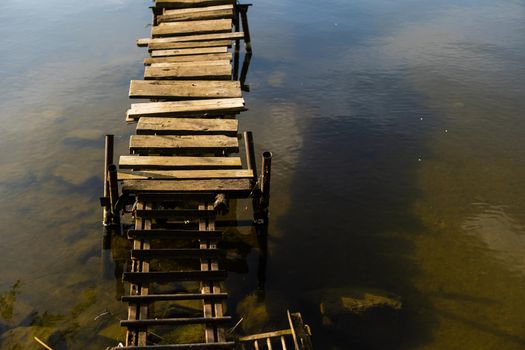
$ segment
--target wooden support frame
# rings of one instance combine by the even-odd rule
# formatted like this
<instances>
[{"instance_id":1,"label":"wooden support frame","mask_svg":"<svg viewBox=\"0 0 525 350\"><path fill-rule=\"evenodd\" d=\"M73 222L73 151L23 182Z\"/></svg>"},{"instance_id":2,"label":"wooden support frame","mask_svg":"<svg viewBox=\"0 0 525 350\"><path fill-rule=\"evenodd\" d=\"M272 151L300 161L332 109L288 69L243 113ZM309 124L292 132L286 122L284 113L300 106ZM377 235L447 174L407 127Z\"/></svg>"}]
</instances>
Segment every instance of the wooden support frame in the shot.
<instances>
[{"instance_id":1,"label":"wooden support frame","mask_svg":"<svg viewBox=\"0 0 525 350\"><path fill-rule=\"evenodd\" d=\"M110 164L113 164L114 152L114 135L109 134L105 136L105 157L104 161L103 190L103 194L102 201L105 203L102 203L103 207L103 226L109 226L112 220L111 215L111 210L109 206L109 198L110 194L109 183L109 175L108 173Z\"/></svg>"}]
</instances>

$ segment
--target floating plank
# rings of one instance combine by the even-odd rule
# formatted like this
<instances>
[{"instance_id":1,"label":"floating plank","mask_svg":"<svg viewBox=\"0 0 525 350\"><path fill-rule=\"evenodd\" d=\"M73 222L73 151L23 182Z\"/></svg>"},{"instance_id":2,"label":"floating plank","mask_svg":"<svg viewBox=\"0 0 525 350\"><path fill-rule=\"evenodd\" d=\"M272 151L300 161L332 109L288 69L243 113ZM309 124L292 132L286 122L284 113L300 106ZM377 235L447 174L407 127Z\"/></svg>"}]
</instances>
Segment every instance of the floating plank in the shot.
<instances>
[{"instance_id":1,"label":"floating plank","mask_svg":"<svg viewBox=\"0 0 525 350\"><path fill-rule=\"evenodd\" d=\"M183 344L161 345L134 346L126 346L114 347L110 350L196 350L219 349L227 349L231 350L235 348L235 342L221 342L219 343L199 343Z\"/></svg>"},{"instance_id":2,"label":"floating plank","mask_svg":"<svg viewBox=\"0 0 525 350\"><path fill-rule=\"evenodd\" d=\"M227 299L228 295L227 293L178 293L176 294L162 294L138 295L132 295L122 296L121 299L123 302L138 303L146 302L165 301L188 300L222 300Z\"/></svg>"},{"instance_id":3,"label":"floating plank","mask_svg":"<svg viewBox=\"0 0 525 350\"><path fill-rule=\"evenodd\" d=\"M192 100L187 101L167 102L157 102L133 104L127 112L127 119L138 119L142 117L163 117L186 116L193 116L220 115L240 112L245 110L243 98L228 98L226 99Z\"/></svg>"},{"instance_id":4,"label":"floating plank","mask_svg":"<svg viewBox=\"0 0 525 350\"><path fill-rule=\"evenodd\" d=\"M130 84L129 95L130 98L172 99L195 98L240 98L242 94L239 81L201 81L197 80L177 81L154 81L132 80Z\"/></svg>"},{"instance_id":5,"label":"floating plank","mask_svg":"<svg viewBox=\"0 0 525 350\"><path fill-rule=\"evenodd\" d=\"M122 172L118 173L118 181L129 180L145 180L149 179L162 180L195 179L201 179L240 178L253 178L253 170L245 169L240 170L176 170L134 171L130 173Z\"/></svg>"},{"instance_id":6,"label":"floating plank","mask_svg":"<svg viewBox=\"0 0 525 350\"><path fill-rule=\"evenodd\" d=\"M223 135L161 135L132 135L130 138L130 150L135 152L140 151L172 151L181 150L205 152L230 151L238 151L238 139L235 137L231 137Z\"/></svg>"},{"instance_id":7,"label":"floating plank","mask_svg":"<svg viewBox=\"0 0 525 350\"><path fill-rule=\"evenodd\" d=\"M211 47L193 48L183 49L161 50L155 50L150 53L152 57L174 56L197 55L204 54L223 53L227 53L228 51L227 47L221 47Z\"/></svg>"},{"instance_id":8,"label":"floating plank","mask_svg":"<svg viewBox=\"0 0 525 350\"><path fill-rule=\"evenodd\" d=\"M119 163L119 168L124 169L133 169L137 170L142 169L189 169L238 169L242 167L241 160L239 157L186 157L182 156L178 157L160 156L120 156Z\"/></svg>"},{"instance_id":9,"label":"floating plank","mask_svg":"<svg viewBox=\"0 0 525 350\"><path fill-rule=\"evenodd\" d=\"M235 119L211 119L189 118L175 118L144 117L140 118L135 132L140 135L149 134L168 134L173 135L178 134L182 134L186 135L191 134L199 134L214 135L221 134L231 136L236 136L238 131L238 121Z\"/></svg>"},{"instance_id":10,"label":"floating plank","mask_svg":"<svg viewBox=\"0 0 525 350\"><path fill-rule=\"evenodd\" d=\"M192 21L174 22L162 23L152 28L152 37L179 35L187 35L206 34L226 32L231 32L232 28L232 18L227 19L220 19L210 20Z\"/></svg>"},{"instance_id":11,"label":"floating plank","mask_svg":"<svg viewBox=\"0 0 525 350\"><path fill-rule=\"evenodd\" d=\"M222 65L196 66L163 67L145 67L144 79L210 79L221 80L219 79L227 80L231 79L231 64L229 63Z\"/></svg>"},{"instance_id":12,"label":"floating plank","mask_svg":"<svg viewBox=\"0 0 525 350\"><path fill-rule=\"evenodd\" d=\"M206 7L192 8L181 9L165 10L163 15L159 15L156 20L160 23L167 22L180 21L184 21L205 20L209 19L232 18L233 16L233 5L229 4L228 5L210 6Z\"/></svg>"},{"instance_id":13,"label":"floating plank","mask_svg":"<svg viewBox=\"0 0 525 350\"><path fill-rule=\"evenodd\" d=\"M122 191L127 193L156 192L209 192L234 192L251 193L251 179L204 179L202 180L180 180L176 181L164 180L127 180L123 181Z\"/></svg>"},{"instance_id":14,"label":"floating plank","mask_svg":"<svg viewBox=\"0 0 525 350\"><path fill-rule=\"evenodd\" d=\"M159 272L123 272L123 280L131 283L158 282L190 281L221 281L225 280L227 276L227 272L223 270L219 270L215 271L181 271Z\"/></svg>"},{"instance_id":15,"label":"floating plank","mask_svg":"<svg viewBox=\"0 0 525 350\"><path fill-rule=\"evenodd\" d=\"M155 319L128 320L124 320L119 323L123 327L133 328L138 328L151 326L172 325L200 324L217 323L226 322L231 321L231 317L227 316L221 317L204 317L182 318Z\"/></svg>"},{"instance_id":16,"label":"floating plank","mask_svg":"<svg viewBox=\"0 0 525 350\"><path fill-rule=\"evenodd\" d=\"M149 230L128 230L127 234L129 238L136 239L157 239L161 238L173 240L193 240L197 239L206 240L217 240L222 238L222 231L210 231L188 230L177 230L155 229Z\"/></svg>"},{"instance_id":17,"label":"floating plank","mask_svg":"<svg viewBox=\"0 0 525 350\"><path fill-rule=\"evenodd\" d=\"M231 51L226 53L210 54L195 55L173 56L154 57L144 58L144 65L149 65L155 63L163 63L186 62L194 62L216 60L225 60L232 61L232 55Z\"/></svg>"},{"instance_id":18,"label":"floating plank","mask_svg":"<svg viewBox=\"0 0 525 350\"><path fill-rule=\"evenodd\" d=\"M192 48L215 47L222 47L220 46L228 47L232 47L232 40L214 40L216 41L211 41L189 42L179 42L165 43L152 45L149 47L149 51L155 50L176 49Z\"/></svg>"},{"instance_id":19,"label":"floating plank","mask_svg":"<svg viewBox=\"0 0 525 350\"><path fill-rule=\"evenodd\" d=\"M155 0L155 7L168 8L172 8L170 9L177 8L198 7L211 6L231 4L235 4L236 0Z\"/></svg>"},{"instance_id":20,"label":"floating plank","mask_svg":"<svg viewBox=\"0 0 525 350\"><path fill-rule=\"evenodd\" d=\"M139 250L135 249L131 250L131 255L132 259L154 259L159 258L178 259L211 258L219 258L225 256L225 252L224 250L212 248L213 249L153 249Z\"/></svg>"},{"instance_id":21,"label":"floating plank","mask_svg":"<svg viewBox=\"0 0 525 350\"><path fill-rule=\"evenodd\" d=\"M137 40L137 46L141 47L145 47L149 46L150 49L154 49L155 45L168 43L183 42L196 42L205 41L228 40L239 40L244 39L244 32L229 32L227 33L215 33L209 34L191 35L171 37L161 38L142 38Z\"/></svg>"}]
</instances>

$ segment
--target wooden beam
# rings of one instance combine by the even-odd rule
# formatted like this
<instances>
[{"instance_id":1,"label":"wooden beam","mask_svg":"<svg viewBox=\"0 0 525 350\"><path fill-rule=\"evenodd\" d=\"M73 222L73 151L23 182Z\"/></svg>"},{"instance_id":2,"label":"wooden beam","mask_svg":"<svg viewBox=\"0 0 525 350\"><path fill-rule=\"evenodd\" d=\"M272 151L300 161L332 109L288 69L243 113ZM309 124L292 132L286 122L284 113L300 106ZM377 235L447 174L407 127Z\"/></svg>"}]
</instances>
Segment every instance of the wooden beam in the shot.
<instances>
[{"instance_id":1,"label":"wooden beam","mask_svg":"<svg viewBox=\"0 0 525 350\"><path fill-rule=\"evenodd\" d=\"M129 173L123 172L119 172L118 177L118 181L129 180L167 180L190 179L217 179L226 178L224 179L244 178L253 179L253 171L243 169L241 170L176 170L136 171Z\"/></svg>"},{"instance_id":2,"label":"wooden beam","mask_svg":"<svg viewBox=\"0 0 525 350\"><path fill-rule=\"evenodd\" d=\"M145 67L144 79L168 79L172 80L179 79L203 79L226 80L231 80L231 66L229 62L225 65L195 66L165 67Z\"/></svg>"},{"instance_id":3,"label":"wooden beam","mask_svg":"<svg viewBox=\"0 0 525 350\"><path fill-rule=\"evenodd\" d=\"M156 192L225 192L240 192L249 194L252 189L250 179L204 179L202 180L180 180L176 181L164 180L127 180L123 181L122 191L127 193Z\"/></svg>"},{"instance_id":4,"label":"wooden beam","mask_svg":"<svg viewBox=\"0 0 525 350\"><path fill-rule=\"evenodd\" d=\"M228 49L225 45L220 47L211 47L191 48L183 49L161 50L155 50L151 52L151 57L175 56L198 55L203 54L226 53L228 52Z\"/></svg>"},{"instance_id":5,"label":"wooden beam","mask_svg":"<svg viewBox=\"0 0 525 350\"><path fill-rule=\"evenodd\" d=\"M129 95L130 98L173 99L186 99L191 98L195 99L204 98L241 98L242 94L239 81L201 81L197 80L177 81L152 81L132 80L130 84Z\"/></svg>"},{"instance_id":6,"label":"wooden beam","mask_svg":"<svg viewBox=\"0 0 525 350\"><path fill-rule=\"evenodd\" d=\"M213 152L226 150L227 151L236 151L239 147L237 138L221 135L136 135L132 135L130 138L130 150L134 152L141 151L170 151L185 150L199 152Z\"/></svg>"},{"instance_id":7,"label":"wooden beam","mask_svg":"<svg viewBox=\"0 0 525 350\"><path fill-rule=\"evenodd\" d=\"M159 38L142 38L137 40L137 46L142 47L148 47L151 49L153 49L155 45L162 44L180 42L193 42L225 40L238 40L244 38L244 32L228 32L226 33L217 33L207 34L191 35L171 37Z\"/></svg>"},{"instance_id":8,"label":"wooden beam","mask_svg":"<svg viewBox=\"0 0 525 350\"><path fill-rule=\"evenodd\" d=\"M199 7L210 6L230 4L235 4L236 0L155 0L155 6L170 9L176 8Z\"/></svg>"},{"instance_id":9,"label":"wooden beam","mask_svg":"<svg viewBox=\"0 0 525 350\"><path fill-rule=\"evenodd\" d=\"M242 167L241 159L238 157L187 157L143 156L120 156L119 165L120 169L163 169L167 170L174 169L238 169Z\"/></svg>"},{"instance_id":10,"label":"wooden beam","mask_svg":"<svg viewBox=\"0 0 525 350\"><path fill-rule=\"evenodd\" d=\"M211 119L189 118L176 118L154 117L140 117L136 130L136 133L140 135L151 134L187 135L191 134L194 135L200 134L213 135L220 135L236 136L238 129L238 121L235 119Z\"/></svg>"},{"instance_id":11,"label":"wooden beam","mask_svg":"<svg viewBox=\"0 0 525 350\"><path fill-rule=\"evenodd\" d=\"M144 65L149 65L155 63L163 63L186 62L194 62L216 60L226 60L231 61L232 57L231 51L226 53L208 54L195 55L173 56L154 57L144 58Z\"/></svg>"},{"instance_id":12,"label":"wooden beam","mask_svg":"<svg viewBox=\"0 0 525 350\"><path fill-rule=\"evenodd\" d=\"M226 19L219 19L195 21L171 22L163 23L152 27L152 37L156 37L176 35L187 35L206 34L226 32L231 32L232 28L232 18Z\"/></svg>"},{"instance_id":13,"label":"wooden beam","mask_svg":"<svg viewBox=\"0 0 525 350\"><path fill-rule=\"evenodd\" d=\"M211 19L232 18L234 9L233 5L227 4L228 5L211 6L205 7L191 8L181 9L165 10L163 15L158 16L159 23L167 22L180 21L185 21L204 20Z\"/></svg>"},{"instance_id":14,"label":"wooden beam","mask_svg":"<svg viewBox=\"0 0 525 350\"><path fill-rule=\"evenodd\" d=\"M225 280L227 276L227 272L223 270L217 271L181 271L159 272L123 272L123 280L131 283L160 282L191 281L199 281L206 280L221 281Z\"/></svg>"},{"instance_id":15,"label":"wooden beam","mask_svg":"<svg viewBox=\"0 0 525 350\"><path fill-rule=\"evenodd\" d=\"M171 42L156 44L151 44L147 46L150 52L153 50L179 49L211 47L218 47L222 46L227 47L232 47L232 40L216 40L212 41L199 41L177 42Z\"/></svg>"}]
</instances>

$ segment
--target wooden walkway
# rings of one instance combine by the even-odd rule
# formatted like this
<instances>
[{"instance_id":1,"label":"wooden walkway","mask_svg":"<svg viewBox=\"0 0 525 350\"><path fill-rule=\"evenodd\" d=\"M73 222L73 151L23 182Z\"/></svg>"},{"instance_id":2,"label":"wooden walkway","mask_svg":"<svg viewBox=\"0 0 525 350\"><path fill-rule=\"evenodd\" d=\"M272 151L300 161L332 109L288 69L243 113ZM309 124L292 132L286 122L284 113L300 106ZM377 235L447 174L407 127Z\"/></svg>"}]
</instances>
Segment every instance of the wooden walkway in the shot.
<instances>
[{"instance_id":1,"label":"wooden walkway","mask_svg":"<svg viewBox=\"0 0 525 350\"><path fill-rule=\"evenodd\" d=\"M235 343L226 339L225 328L232 319L224 313L223 302L227 297L222 284L227 275L218 262L224 254L217 246L223 234L216 227L216 216L227 207L228 199L254 197L255 218L264 220L265 200L257 181L251 133L244 133L246 162L239 157L239 127L236 115L245 110L242 94L243 82L237 80L238 70L231 61L240 51L240 40L244 40L247 54L252 53L246 14L249 5L239 5L233 0L156 0L153 8L153 24L150 38L137 40L137 45L148 49L150 56L144 60L145 67L144 80L131 80L129 98L151 99L147 102L132 104L126 115L126 122L136 123L136 135L131 136L129 145L130 155L120 156L118 171L112 164L113 138L106 139L105 195L102 202L105 207L105 223L118 225L122 211L131 208L135 226L126 233L133 243L130 271L123 274L123 280L129 283L129 294L121 298L128 304L128 318L120 324L127 328L126 345L117 349L234 349ZM193 325L202 328L203 334L201 343L171 344L160 340L159 334L167 335L175 326ZM267 154L266 161L268 187L270 158Z\"/></svg>"}]
</instances>

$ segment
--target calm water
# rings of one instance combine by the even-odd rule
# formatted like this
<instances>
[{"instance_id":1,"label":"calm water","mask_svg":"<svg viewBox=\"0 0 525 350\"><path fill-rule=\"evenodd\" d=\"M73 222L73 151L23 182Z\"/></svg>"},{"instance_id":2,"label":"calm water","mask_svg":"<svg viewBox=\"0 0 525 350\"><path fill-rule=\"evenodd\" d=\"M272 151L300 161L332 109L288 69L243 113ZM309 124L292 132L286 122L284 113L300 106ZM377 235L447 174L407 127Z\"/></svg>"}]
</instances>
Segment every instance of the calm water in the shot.
<instances>
[{"instance_id":1,"label":"calm water","mask_svg":"<svg viewBox=\"0 0 525 350\"><path fill-rule=\"evenodd\" d=\"M267 0L249 9L255 53L248 78L252 92L245 97L250 110L240 116L242 130L253 130L258 150L271 149L274 153L272 206L265 300L255 297L258 261L253 233L246 229L232 236L233 255L240 262L231 264L229 313L236 319L245 317L244 328L280 326L287 308L303 311L304 318L312 325L316 349L520 349L525 347L525 191L525 117L525 3L521 0L389 1L385 0L315 1ZM118 276L127 255L124 240L113 239L113 264L108 251L101 253L100 197L103 135L111 132L117 136L117 154L125 154L132 127L124 124L129 80L142 78L144 50L134 47L134 39L149 35L149 1L114 0L70 1L4 0L0 2L0 148L1 233L0 238L0 328L2 349L37 349L33 335L46 340L56 349L100 349L124 338L117 321L127 312L118 300L122 290ZM320 294L347 290L378 289L401 296L404 305L393 336L381 331L352 339L323 325L319 313ZM238 218L250 218L244 201L236 204Z\"/></svg>"}]
</instances>

